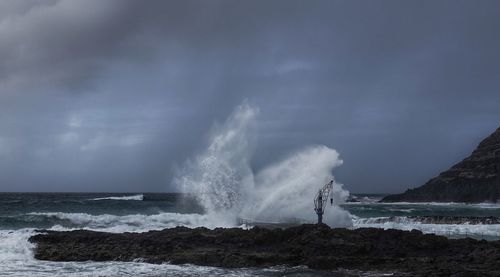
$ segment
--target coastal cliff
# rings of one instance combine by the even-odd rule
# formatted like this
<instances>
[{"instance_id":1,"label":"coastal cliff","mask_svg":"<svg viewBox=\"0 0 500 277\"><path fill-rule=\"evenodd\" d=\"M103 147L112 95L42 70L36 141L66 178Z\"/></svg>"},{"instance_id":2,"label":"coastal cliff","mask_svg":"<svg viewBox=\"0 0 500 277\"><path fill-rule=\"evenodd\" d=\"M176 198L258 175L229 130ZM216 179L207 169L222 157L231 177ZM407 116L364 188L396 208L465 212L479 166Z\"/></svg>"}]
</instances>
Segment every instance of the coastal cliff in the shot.
<instances>
[{"instance_id":1,"label":"coastal cliff","mask_svg":"<svg viewBox=\"0 0 500 277\"><path fill-rule=\"evenodd\" d=\"M284 229L273 229L255 228L248 230L233 228L228 229L220 228L215 229L178 227L159 231L151 231L144 233L106 233L83 230L71 231L48 231L30 238L31 242L36 243L35 258L43 260L58 261L140 261L154 263L191 264L234 268L249 267L268 267L278 265L296 266L303 265L313 269L333 270L340 269L409 273L413 276L478 276L500 276L500 243L467 239L454 240L431 234L423 234L419 231L386 230L369 228L352 230L339 228L334 230L323 224L317 225L308 224Z\"/></svg>"},{"instance_id":2,"label":"coastal cliff","mask_svg":"<svg viewBox=\"0 0 500 277\"><path fill-rule=\"evenodd\" d=\"M390 195L382 199L381 202L463 202L468 203L491 202L496 202L500 201L500 127L497 130L481 142L471 155L440 174L436 177L431 179L424 185L414 189L410 189L405 192L400 194Z\"/></svg>"}]
</instances>

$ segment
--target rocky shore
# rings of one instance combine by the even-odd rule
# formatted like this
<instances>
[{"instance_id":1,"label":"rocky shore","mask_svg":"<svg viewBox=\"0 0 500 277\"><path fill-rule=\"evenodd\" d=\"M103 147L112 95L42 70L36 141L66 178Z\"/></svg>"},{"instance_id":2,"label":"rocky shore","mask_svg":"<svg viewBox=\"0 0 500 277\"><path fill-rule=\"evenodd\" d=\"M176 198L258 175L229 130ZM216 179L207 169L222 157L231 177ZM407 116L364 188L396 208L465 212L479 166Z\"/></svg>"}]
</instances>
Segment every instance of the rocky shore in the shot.
<instances>
[{"instance_id":1,"label":"rocky shore","mask_svg":"<svg viewBox=\"0 0 500 277\"><path fill-rule=\"evenodd\" d=\"M332 229L325 225L303 225L284 229L265 229L257 227L249 230L234 228L227 229L219 228L212 230L204 228L191 229L183 227L143 233L122 233L116 234L81 230L64 232L54 231L45 231L30 238L31 242L36 243L35 258L43 260L58 261L141 261L153 263L169 262L175 264L191 264L224 267L266 267L278 265L286 265L291 266L304 265L314 269L333 270L342 268L355 270L395 272L415 276L500 276L500 242L491 242L468 239L451 240L445 237L413 231L387 230L367 228L352 230L339 228Z\"/></svg>"},{"instance_id":2,"label":"rocky shore","mask_svg":"<svg viewBox=\"0 0 500 277\"><path fill-rule=\"evenodd\" d=\"M455 202L470 203L491 202L493 203L500 202L500 128L499 128L480 143L470 156L430 180L425 184L420 187L408 190L403 193L399 194L390 195L382 199L381 202Z\"/></svg>"}]
</instances>

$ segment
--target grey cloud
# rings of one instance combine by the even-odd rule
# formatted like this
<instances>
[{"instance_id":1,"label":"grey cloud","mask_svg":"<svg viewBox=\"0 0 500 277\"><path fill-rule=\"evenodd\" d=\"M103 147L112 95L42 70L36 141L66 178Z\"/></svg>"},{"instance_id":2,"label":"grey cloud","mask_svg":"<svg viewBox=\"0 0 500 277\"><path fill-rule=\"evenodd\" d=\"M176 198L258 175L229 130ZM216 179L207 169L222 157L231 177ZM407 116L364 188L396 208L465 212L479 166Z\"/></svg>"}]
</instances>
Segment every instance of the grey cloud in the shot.
<instances>
[{"instance_id":1,"label":"grey cloud","mask_svg":"<svg viewBox=\"0 0 500 277\"><path fill-rule=\"evenodd\" d=\"M499 4L493 0L474 3L467 1L171 1L1 1L0 8L0 190L139 191L171 190L172 169L201 148L212 123L223 120L237 104L247 98L261 109L259 139L253 162L254 168L260 168L293 150L309 144L323 144L337 149L346 163L336 171L337 178L354 192L393 192L418 185L467 154L481 138L498 127L500 95L497 91L500 84Z\"/></svg>"}]
</instances>

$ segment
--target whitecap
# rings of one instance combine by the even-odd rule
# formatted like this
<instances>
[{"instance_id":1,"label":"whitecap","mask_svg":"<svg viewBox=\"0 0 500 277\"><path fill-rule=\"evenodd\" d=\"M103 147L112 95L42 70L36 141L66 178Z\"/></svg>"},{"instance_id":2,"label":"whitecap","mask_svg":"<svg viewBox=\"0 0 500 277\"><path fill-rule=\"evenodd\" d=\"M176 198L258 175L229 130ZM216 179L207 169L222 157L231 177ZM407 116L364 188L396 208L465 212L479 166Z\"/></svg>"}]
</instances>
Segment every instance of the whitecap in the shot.
<instances>
[{"instance_id":1,"label":"whitecap","mask_svg":"<svg viewBox=\"0 0 500 277\"><path fill-rule=\"evenodd\" d=\"M353 217L353 229L360 228L371 228L392 229L396 229L410 231L415 229L428 234L434 234L452 237L471 237L479 239L481 238L494 239L500 239L500 224L470 224L466 223L460 224L443 224L423 223L411 218L403 217L385 217L361 218Z\"/></svg>"},{"instance_id":2,"label":"whitecap","mask_svg":"<svg viewBox=\"0 0 500 277\"><path fill-rule=\"evenodd\" d=\"M143 201L144 197L144 195L142 194L137 194L139 195L123 196L115 196L98 198L88 199L91 201L110 200L128 200Z\"/></svg>"},{"instance_id":3,"label":"whitecap","mask_svg":"<svg viewBox=\"0 0 500 277\"><path fill-rule=\"evenodd\" d=\"M70 221L74 226L70 230L81 229L102 231L118 233L123 232L144 232L152 230L159 230L167 228L173 228L177 226L183 226L193 228L200 227L214 228L220 226L222 222L214 221L213 218L206 215L196 214L166 213L161 213L149 215L140 214L126 215L121 216L108 214L94 215L82 213L47 212L49 213L28 213L31 215L50 217ZM68 228L59 225L51 228L57 230L69 230ZM235 225L224 227L234 227Z\"/></svg>"}]
</instances>

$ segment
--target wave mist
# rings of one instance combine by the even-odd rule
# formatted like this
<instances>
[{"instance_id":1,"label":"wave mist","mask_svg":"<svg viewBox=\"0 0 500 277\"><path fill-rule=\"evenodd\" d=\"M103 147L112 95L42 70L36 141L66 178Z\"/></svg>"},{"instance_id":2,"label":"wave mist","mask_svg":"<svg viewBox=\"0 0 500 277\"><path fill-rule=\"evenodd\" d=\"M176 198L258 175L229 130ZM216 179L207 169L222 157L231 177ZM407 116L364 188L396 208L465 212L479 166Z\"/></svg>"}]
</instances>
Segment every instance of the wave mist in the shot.
<instances>
[{"instance_id":1,"label":"wave mist","mask_svg":"<svg viewBox=\"0 0 500 277\"><path fill-rule=\"evenodd\" d=\"M318 190L328 181L333 178L332 169L342 164L337 151L328 147L319 145L306 147L300 151L291 154L283 160L274 163L257 172L253 172L249 164L253 149L254 133L259 109L244 103L236 108L224 123L213 128L207 148L193 159L188 161L174 180L183 192L193 194L204 208L207 214L213 220L211 225L220 226L235 226L240 218L256 221L275 222L315 222L316 216L313 210L313 199ZM341 184L335 183L333 193L335 206L326 208L324 217L325 223L336 227L353 225L350 214L338 206L349 196L347 191L343 189Z\"/></svg>"}]
</instances>

